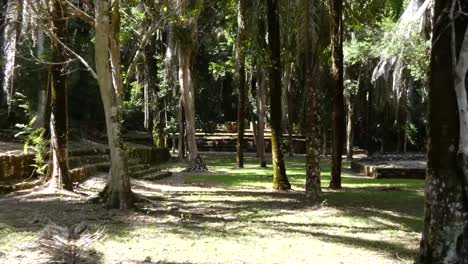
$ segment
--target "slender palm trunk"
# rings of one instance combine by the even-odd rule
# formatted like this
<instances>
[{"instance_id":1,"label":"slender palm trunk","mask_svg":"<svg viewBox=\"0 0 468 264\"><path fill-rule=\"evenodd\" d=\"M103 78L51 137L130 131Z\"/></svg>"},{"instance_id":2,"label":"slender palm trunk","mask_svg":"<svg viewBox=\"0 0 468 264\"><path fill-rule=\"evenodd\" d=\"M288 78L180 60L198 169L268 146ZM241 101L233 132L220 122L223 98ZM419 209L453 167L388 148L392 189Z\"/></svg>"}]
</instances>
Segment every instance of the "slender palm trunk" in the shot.
<instances>
[{"instance_id":1,"label":"slender palm trunk","mask_svg":"<svg viewBox=\"0 0 468 264\"><path fill-rule=\"evenodd\" d=\"M347 155L347 159L352 161L353 157L353 149L354 133L354 129L353 125L354 121L354 95L350 94L349 93L346 97L347 104L347 124L346 129L347 137L346 135L347 143L346 141Z\"/></svg>"},{"instance_id":2,"label":"slender palm trunk","mask_svg":"<svg viewBox=\"0 0 468 264\"><path fill-rule=\"evenodd\" d=\"M236 55L237 63L237 67L239 74L239 106L238 110L237 135L237 168L244 168L244 147L245 143L244 136L245 130L246 108L247 94L246 81L245 60L244 47L243 47L245 39L245 11L246 5L245 0L239 0L238 15L238 27L237 44Z\"/></svg>"},{"instance_id":3,"label":"slender palm trunk","mask_svg":"<svg viewBox=\"0 0 468 264\"><path fill-rule=\"evenodd\" d=\"M344 147L345 127L344 93L343 80L343 36L342 13L343 0L332 0L332 51L333 85L333 102L332 125L332 168L330 186L331 189L341 189L341 172L342 156Z\"/></svg>"},{"instance_id":4,"label":"slender palm trunk","mask_svg":"<svg viewBox=\"0 0 468 264\"><path fill-rule=\"evenodd\" d=\"M281 87L280 33L279 16L279 0L267 0L268 41L270 58L271 64L269 68L270 99L271 115L271 134L272 154L274 175L273 180L273 188L275 189L286 190L291 188L288 178L286 174L286 169L282 149L282 115L281 96L282 92Z\"/></svg>"},{"instance_id":5,"label":"slender palm trunk","mask_svg":"<svg viewBox=\"0 0 468 264\"><path fill-rule=\"evenodd\" d=\"M258 159L259 157L261 167L266 167L265 148L265 125L266 103L266 97L267 81L263 70L260 66L257 71L258 77L257 76L258 82L257 107L258 109L258 122L257 141Z\"/></svg>"},{"instance_id":6,"label":"slender palm trunk","mask_svg":"<svg viewBox=\"0 0 468 264\"><path fill-rule=\"evenodd\" d=\"M321 182L320 178L321 174L320 162L321 138L321 92L317 80L313 79L318 76L315 66L316 61L315 57L317 53L318 47L314 46L319 41L315 41L314 32L310 30L306 30L305 65L305 85L304 89L306 93L306 107L305 111L306 137L306 198L310 201L315 201L321 198L322 194L321 187ZM305 18L306 25L311 25L314 12L314 1L305 0L303 4L306 13Z\"/></svg>"}]
</instances>

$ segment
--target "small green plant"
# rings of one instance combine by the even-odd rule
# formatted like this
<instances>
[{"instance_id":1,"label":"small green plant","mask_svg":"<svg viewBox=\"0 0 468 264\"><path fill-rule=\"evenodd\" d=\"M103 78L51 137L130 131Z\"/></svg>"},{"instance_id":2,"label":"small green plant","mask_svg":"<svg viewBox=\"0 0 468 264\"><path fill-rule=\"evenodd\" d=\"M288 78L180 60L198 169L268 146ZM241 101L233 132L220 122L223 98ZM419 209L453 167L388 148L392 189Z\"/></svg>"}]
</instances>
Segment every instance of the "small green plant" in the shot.
<instances>
[{"instance_id":1,"label":"small green plant","mask_svg":"<svg viewBox=\"0 0 468 264\"><path fill-rule=\"evenodd\" d=\"M21 129L22 131L18 132L14 137L25 137L24 142L24 153L27 154L31 149L34 153L34 164L31 166L35 167L34 172L41 176L45 175L47 171L48 165L48 157L49 141L45 137L46 130L43 128L33 128L36 121L36 116L30 120L28 124L16 124L16 127Z\"/></svg>"}]
</instances>

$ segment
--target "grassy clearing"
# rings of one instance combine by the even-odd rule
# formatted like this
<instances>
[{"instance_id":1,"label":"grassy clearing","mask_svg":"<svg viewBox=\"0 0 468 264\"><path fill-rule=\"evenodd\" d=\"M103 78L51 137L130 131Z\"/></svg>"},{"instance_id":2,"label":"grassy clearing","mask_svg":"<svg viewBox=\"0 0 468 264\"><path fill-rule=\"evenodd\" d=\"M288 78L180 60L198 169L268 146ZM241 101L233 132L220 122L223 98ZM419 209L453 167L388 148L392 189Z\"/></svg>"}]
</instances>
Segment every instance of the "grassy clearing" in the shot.
<instances>
[{"instance_id":1,"label":"grassy clearing","mask_svg":"<svg viewBox=\"0 0 468 264\"><path fill-rule=\"evenodd\" d=\"M389 263L410 263L416 253L422 226L423 200L423 180L376 180L360 178L348 171L344 175L344 191L330 191L324 187L325 199L323 203L314 206L303 201L304 169L303 158L294 158L287 161L288 173L296 192L280 193L271 191L271 170L258 168L254 159L248 159L246 169L235 169L235 158L226 156L211 156L206 159L212 174L207 175L176 175L174 179L158 182L134 181L134 190L155 201L156 205L140 204L142 210L131 212L106 211L99 206L85 204L82 198L56 195L41 196L33 194L27 197L16 196L0 201L0 250L4 255L4 263L47 263L50 256L42 255L33 242L49 218L62 225L68 225L81 221L87 221L93 229L103 225L107 227L107 237L92 250L93 263L139 263L149 256L156 263ZM97 178L82 184L80 191L93 193L103 187L104 180ZM323 174L323 186L328 186L330 167L325 161L322 166ZM170 164L169 167L177 167L181 164Z\"/></svg>"}]
</instances>

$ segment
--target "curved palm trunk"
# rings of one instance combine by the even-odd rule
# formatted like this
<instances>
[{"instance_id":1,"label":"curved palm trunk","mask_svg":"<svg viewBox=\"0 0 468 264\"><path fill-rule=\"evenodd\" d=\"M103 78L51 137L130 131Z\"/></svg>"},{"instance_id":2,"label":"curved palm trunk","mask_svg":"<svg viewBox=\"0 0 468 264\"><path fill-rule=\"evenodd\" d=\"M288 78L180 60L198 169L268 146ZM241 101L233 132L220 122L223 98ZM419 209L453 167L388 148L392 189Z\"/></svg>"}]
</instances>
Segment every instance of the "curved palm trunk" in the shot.
<instances>
[{"instance_id":1,"label":"curved palm trunk","mask_svg":"<svg viewBox=\"0 0 468 264\"><path fill-rule=\"evenodd\" d=\"M269 68L270 97L271 117L271 134L272 154L274 175L273 180L273 188L275 189L286 190L292 188L287 177L282 148L282 114L281 97L282 93L281 86L281 72L280 49L279 0L267 0L268 39L270 52L269 51L271 64Z\"/></svg>"},{"instance_id":2,"label":"curved palm trunk","mask_svg":"<svg viewBox=\"0 0 468 264\"><path fill-rule=\"evenodd\" d=\"M245 11L246 5L245 0L239 0L238 15L238 27L237 44L236 55L237 63L237 67L239 74L239 106L238 110L237 135L237 168L244 168L244 137L245 129L246 107L247 95L246 82L245 59L245 55L243 49L244 42L245 36Z\"/></svg>"},{"instance_id":3,"label":"curved palm trunk","mask_svg":"<svg viewBox=\"0 0 468 264\"><path fill-rule=\"evenodd\" d=\"M343 82L343 39L342 10L343 3L342 0L333 0L332 3L332 50L333 86L333 102L332 125L332 168L330 186L331 189L341 189L341 171L342 157L344 145L345 129L344 91Z\"/></svg>"},{"instance_id":4,"label":"curved palm trunk","mask_svg":"<svg viewBox=\"0 0 468 264\"><path fill-rule=\"evenodd\" d=\"M73 190L72 182L69 176L68 167L68 108L67 85L67 68L65 64L55 64L50 66L50 89L52 94L51 99L51 113L50 124L51 142L52 168L51 178L49 182L50 187L69 190ZM66 43L67 33L66 10L61 0L54 0L52 3L52 25L53 34L63 42ZM67 58L66 54L61 45L55 41L52 41L52 61L59 62L64 62Z\"/></svg>"},{"instance_id":5,"label":"curved palm trunk","mask_svg":"<svg viewBox=\"0 0 468 264\"><path fill-rule=\"evenodd\" d=\"M100 0L96 2L95 23L96 32L95 41L96 66L101 95L105 112L107 132L111 160L110 177L106 186L102 193L104 199L107 207L112 208L128 209L133 206L134 198L130 186L127 163L125 155L123 140L121 133L122 107L122 94L123 90L120 72L120 57L118 46L118 32L117 28L120 26L118 16L118 0L115 0L112 12L112 31L109 19L110 7L109 0Z\"/></svg>"}]
</instances>

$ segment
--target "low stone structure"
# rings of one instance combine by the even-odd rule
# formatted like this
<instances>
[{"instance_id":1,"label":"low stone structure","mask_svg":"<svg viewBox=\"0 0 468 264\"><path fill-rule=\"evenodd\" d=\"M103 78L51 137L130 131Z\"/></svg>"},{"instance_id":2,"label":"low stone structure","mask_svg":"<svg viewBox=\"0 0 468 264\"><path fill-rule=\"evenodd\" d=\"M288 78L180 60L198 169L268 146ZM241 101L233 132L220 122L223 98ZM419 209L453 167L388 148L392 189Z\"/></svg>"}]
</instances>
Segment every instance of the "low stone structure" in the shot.
<instances>
[{"instance_id":1,"label":"low stone structure","mask_svg":"<svg viewBox=\"0 0 468 264\"><path fill-rule=\"evenodd\" d=\"M351 163L351 169L356 172L361 173L366 176L378 179L381 178L394 178L417 179L425 179L426 171L426 157L422 154L403 154L399 155L395 154L396 155L382 155L353 160Z\"/></svg>"},{"instance_id":2,"label":"low stone structure","mask_svg":"<svg viewBox=\"0 0 468 264\"><path fill-rule=\"evenodd\" d=\"M12 152L3 153L0 157L0 181L7 181L20 178L23 179L33 176L34 168L32 165L34 164L34 154L26 154L21 151L10 151Z\"/></svg>"},{"instance_id":3,"label":"low stone structure","mask_svg":"<svg viewBox=\"0 0 468 264\"><path fill-rule=\"evenodd\" d=\"M22 145L8 143L8 148L2 146L7 144L3 141L0 145L1 154L0 152L0 193L7 193L20 190L28 189L41 184L34 172L34 153L26 154L19 149ZM100 172L108 172L110 165L109 149L102 144L86 145L81 145L76 143L72 143L69 153L69 174L73 182L81 182L94 175ZM170 158L170 154L168 149L159 149L149 146L134 144L128 144L126 145L129 162L129 172L131 177L135 177L150 176L159 170L155 165L167 162ZM18 150L11 150L13 148Z\"/></svg>"}]
</instances>

